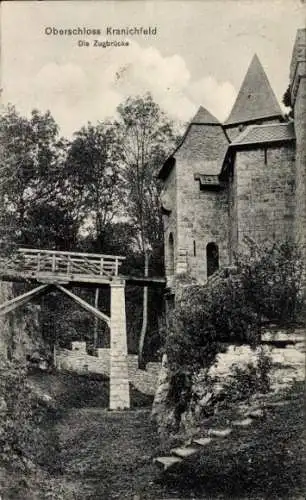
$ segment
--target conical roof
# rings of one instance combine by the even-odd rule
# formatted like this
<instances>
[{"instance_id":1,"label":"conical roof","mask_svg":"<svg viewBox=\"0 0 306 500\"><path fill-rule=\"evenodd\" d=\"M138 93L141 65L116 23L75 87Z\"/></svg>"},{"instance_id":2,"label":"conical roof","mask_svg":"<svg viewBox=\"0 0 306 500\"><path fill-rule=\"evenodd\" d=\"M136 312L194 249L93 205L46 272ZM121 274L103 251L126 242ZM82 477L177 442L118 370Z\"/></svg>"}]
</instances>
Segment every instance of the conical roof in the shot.
<instances>
[{"instance_id":1,"label":"conical roof","mask_svg":"<svg viewBox=\"0 0 306 500\"><path fill-rule=\"evenodd\" d=\"M192 120L191 120L190 124L203 124L216 125L220 125L220 122L206 109L202 106L200 106L196 114Z\"/></svg>"},{"instance_id":2,"label":"conical roof","mask_svg":"<svg viewBox=\"0 0 306 500\"><path fill-rule=\"evenodd\" d=\"M240 89L236 101L229 116L224 125L230 125L248 122L259 119L279 116L283 116L281 110L275 95L272 89L266 74L261 64L257 55L255 54L249 67Z\"/></svg>"}]
</instances>

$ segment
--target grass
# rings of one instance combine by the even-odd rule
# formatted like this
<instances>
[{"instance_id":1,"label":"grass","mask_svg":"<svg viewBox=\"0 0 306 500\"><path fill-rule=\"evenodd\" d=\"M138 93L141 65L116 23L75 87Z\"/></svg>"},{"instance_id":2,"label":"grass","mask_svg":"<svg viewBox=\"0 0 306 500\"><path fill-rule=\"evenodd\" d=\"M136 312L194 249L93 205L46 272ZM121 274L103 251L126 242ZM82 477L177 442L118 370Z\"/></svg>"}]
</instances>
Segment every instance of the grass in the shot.
<instances>
[{"instance_id":1,"label":"grass","mask_svg":"<svg viewBox=\"0 0 306 500\"><path fill-rule=\"evenodd\" d=\"M234 429L232 434L226 438L215 441L197 455L186 460L171 472L161 473L152 462L152 458L171 446L171 441L160 443L150 420L150 401L134 390L133 411L111 412L107 410L108 396L108 380L102 377L74 376L67 374L36 374L31 376L31 380L42 392L52 393L57 402L57 412L51 411L45 423L49 433L49 440L44 451L44 470L39 483L32 477L26 477L27 485L21 485L24 478L20 478L19 489L12 490L12 495L3 496L3 500L120 500L137 498L141 500L184 499L197 498L215 500L232 498L254 500L269 499L302 499L306 490L303 475L303 437L304 418L303 407L304 385L300 382L281 396L268 396L268 400L279 399L287 403L283 406L267 407L266 418L254 422L251 427ZM200 436L209 427L228 426L231 420L237 418L237 410L234 406L205 421L202 430L196 430Z\"/></svg>"},{"instance_id":2,"label":"grass","mask_svg":"<svg viewBox=\"0 0 306 500\"><path fill-rule=\"evenodd\" d=\"M94 407L103 408L107 408L109 403L109 378L103 375L97 374L75 374L67 372L41 373L39 370L31 374L29 381L42 393L50 395L54 398L58 409L64 411L70 408ZM153 400L153 396L147 395L140 392L130 383L131 409L136 408L150 406Z\"/></svg>"},{"instance_id":3,"label":"grass","mask_svg":"<svg viewBox=\"0 0 306 500\"><path fill-rule=\"evenodd\" d=\"M173 487L180 492L181 498L238 499L300 499L305 498L306 485L304 471L305 467L304 458L304 414L303 409L304 384L296 383L292 390L283 395L282 400L287 403L282 406L272 407L267 406L267 413L263 420L255 421L252 427L235 429L230 436L224 439L215 441L195 458L190 458L184 465L180 464L173 473L160 478L161 483L167 486L169 494ZM233 409L205 422L209 427L228 425L229 421L236 415ZM170 493L167 498L173 498Z\"/></svg>"}]
</instances>

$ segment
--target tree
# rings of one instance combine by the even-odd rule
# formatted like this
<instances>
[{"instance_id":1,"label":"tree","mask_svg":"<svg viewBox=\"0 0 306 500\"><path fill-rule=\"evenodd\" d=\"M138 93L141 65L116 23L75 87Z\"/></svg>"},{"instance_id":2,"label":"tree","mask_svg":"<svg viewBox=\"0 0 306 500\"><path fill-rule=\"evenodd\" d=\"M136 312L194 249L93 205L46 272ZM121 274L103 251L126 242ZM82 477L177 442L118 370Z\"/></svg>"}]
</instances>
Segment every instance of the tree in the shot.
<instances>
[{"instance_id":1,"label":"tree","mask_svg":"<svg viewBox=\"0 0 306 500\"><path fill-rule=\"evenodd\" d=\"M87 233L87 238L83 239L82 244L90 243L88 250L105 252L105 243L107 239L107 233L111 232L111 224L120 210L120 191L121 181L119 173L119 162L121 158L121 149L114 126L107 122L102 122L95 126L90 124L74 134L74 138L69 147L66 164L68 184L68 196L73 200L75 217L78 221L80 232ZM98 321L96 317L94 325L94 348L98 342ZM94 305L98 309L99 299L99 288L96 288Z\"/></svg>"},{"instance_id":2,"label":"tree","mask_svg":"<svg viewBox=\"0 0 306 500\"><path fill-rule=\"evenodd\" d=\"M290 109L287 115L288 117L293 119L294 117L294 113L291 100L291 86L289 85L286 90L283 96L282 101L283 104Z\"/></svg>"},{"instance_id":3,"label":"tree","mask_svg":"<svg viewBox=\"0 0 306 500\"><path fill-rule=\"evenodd\" d=\"M159 203L159 196L161 187L157 179L158 171L177 142L178 138L175 132L174 125L166 116L160 108L153 100L149 93L142 97L128 98L123 104L118 107L119 119L117 123L122 149L122 162L123 166L121 172L125 185L127 203L125 205L125 210L128 217L132 222L136 230L135 237L138 249L144 255L148 245L151 245L153 249L161 244L163 237L162 221Z\"/></svg>"},{"instance_id":4,"label":"tree","mask_svg":"<svg viewBox=\"0 0 306 500\"><path fill-rule=\"evenodd\" d=\"M3 239L9 239L11 243L36 246L45 244L46 226L48 227L48 219L41 214L48 214L48 216L54 212L65 212L66 208L62 194L63 189L62 168L65 155L65 141L59 138L57 125L49 112L43 114L36 110L32 111L30 118L21 117L13 106L8 106L0 119L0 140L2 147L2 152L0 162L1 178L0 197ZM63 234L71 225L72 221L57 214L57 221L51 238L52 231L48 228L49 234L47 239L48 243L53 242L52 247L57 247L58 223L66 224Z\"/></svg>"},{"instance_id":5,"label":"tree","mask_svg":"<svg viewBox=\"0 0 306 500\"><path fill-rule=\"evenodd\" d=\"M81 230L91 233L99 250L103 248L103 241L106 232L114 218L120 212L120 187L119 162L121 158L121 149L115 129L110 123L103 122L95 126L90 124L74 134L74 138L69 147L66 164L67 177L68 181L67 193L74 201L74 211Z\"/></svg>"},{"instance_id":6,"label":"tree","mask_svg":"<svg viewBox=\"0 0 306 500\"><path fill-rule=\"evenodd\" d=\"M128 202L125 206L126 214L133 224L135 229L135 240L139 251L143 256L145 262L144 269L145 275L148 275L148 266L149 252L158 253L163 241L163 228L159 200L161 187L157 180L157 173L178 140L173 124L153 100L149 93L142 97L131 97L118 107L119 119L117 124L118 128L123 157L122 156L123 166L121 172ZM143 303L143 318L139 344L139 365L143 366L142 355L147 326L148 289L144 286Z\"/></svg>"}]
</instances>

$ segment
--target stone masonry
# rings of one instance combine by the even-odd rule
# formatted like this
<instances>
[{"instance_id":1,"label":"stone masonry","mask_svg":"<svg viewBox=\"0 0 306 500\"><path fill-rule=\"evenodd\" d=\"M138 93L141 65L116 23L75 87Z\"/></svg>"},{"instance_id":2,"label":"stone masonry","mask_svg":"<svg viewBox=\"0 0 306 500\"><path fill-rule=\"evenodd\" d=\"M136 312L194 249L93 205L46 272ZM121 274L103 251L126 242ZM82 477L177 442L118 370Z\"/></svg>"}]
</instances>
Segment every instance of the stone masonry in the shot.
<instances>
[{"instance_id":1,"label":"stone masonry","mask_svg":"<svg viewBox=\"0 0 306 500\"><path fill-rule=\"evenodd\" d=\"M176 278L184 274L203 284L212 273L220 267L231 265L235 252L244 250L246 242L252 240L258 243L281 241L297 242L302 250L306 269L306 78L306 29L298 30L290 70L290 88L294 119L284 116L257 55L253 58L240 89L235 103L228 119L222 124L202 106L188 126L180 144L164 164L158 175L163 184L161 199L163 213L165 242L165 258L168 293L175 293Z\"/></svg>"},{"instance_id":2,"label":"stone masonry","mask_svg":"<svg viewBox=\"0 0 306 500\"><path fill-rule=\"evenodd\" d=\"M81 374L85 374L89 373L110 376L110 348L98 348L96 355L87 354L86 342L72 342L72 349L57 349L55 359L55 365L58 371L67 371ZM160 367L160 362L148 362L145 370L138 369L138 355L129 354L127 359L128 369L128 377L129 383L133 385L136 389L144 394L151 395L155 395Z\"/></svg>"},{"instance_id":3,"label":"stone masonry","mask_svg":"<svg viewBox=\"0 0 306 500\"><path fill-rule=\"evenodd\" d=\"M128 373L128 367L127 358L128 354L127 349L126 319L125 306L125 285L124 281L117 280L111 282L111 346L110 369L110 410L130 408L130 399Z\"/></svg>"},{"instance_id":4,"label":"stone masonry","mask_svg":"<svg viewBox=\"0 0 306 500\"><path fill-rule=\"evenodd\" d=\"M306 270L306 176L306 107L306 30L298 30L290 69L291 93L291 100L294 107L294 115L296 139L296 191L295 214L295 230L296 238L303 250L305 268Z\"/></svg>"}]
</instances>

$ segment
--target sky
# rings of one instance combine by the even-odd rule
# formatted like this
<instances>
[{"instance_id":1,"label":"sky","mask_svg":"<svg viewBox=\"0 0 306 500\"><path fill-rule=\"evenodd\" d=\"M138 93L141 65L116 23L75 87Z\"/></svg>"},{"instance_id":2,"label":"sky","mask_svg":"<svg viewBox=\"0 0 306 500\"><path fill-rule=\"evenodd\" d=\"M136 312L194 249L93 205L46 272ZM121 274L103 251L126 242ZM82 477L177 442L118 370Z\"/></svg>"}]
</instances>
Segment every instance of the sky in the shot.
<instances>
[{"instance_id":1,"label":"sky","mask_svg":"<svg viewBox=\"0 0 306 500\"><path fill-rule=\"evenodd\" d=\"M149 91L155 100L171 119L187 122L202 104L221 121L226 120L253 55L257 53L280 103L289 81L289 68L296 30L305 26L305 4L300 0L207 0L186 1L162 0L148 1L112 0L28 1L17 2L3 1L1 7L1 72L2 106L12 102L20 113L27 116L34 107L42 111L50 110L60 128L61 134L69 138L84 125L114 117L117 106L130 96L141 95ZM117 29L137 26L156 28L156 35L106 36L107 27ZM101 31L101 35L46 35L46 29L74 29L78 27ZM94 41L129 41L129 47L94 47ZM79 46L86 41L90 46Z\"/></svg>"}]
</instances>

